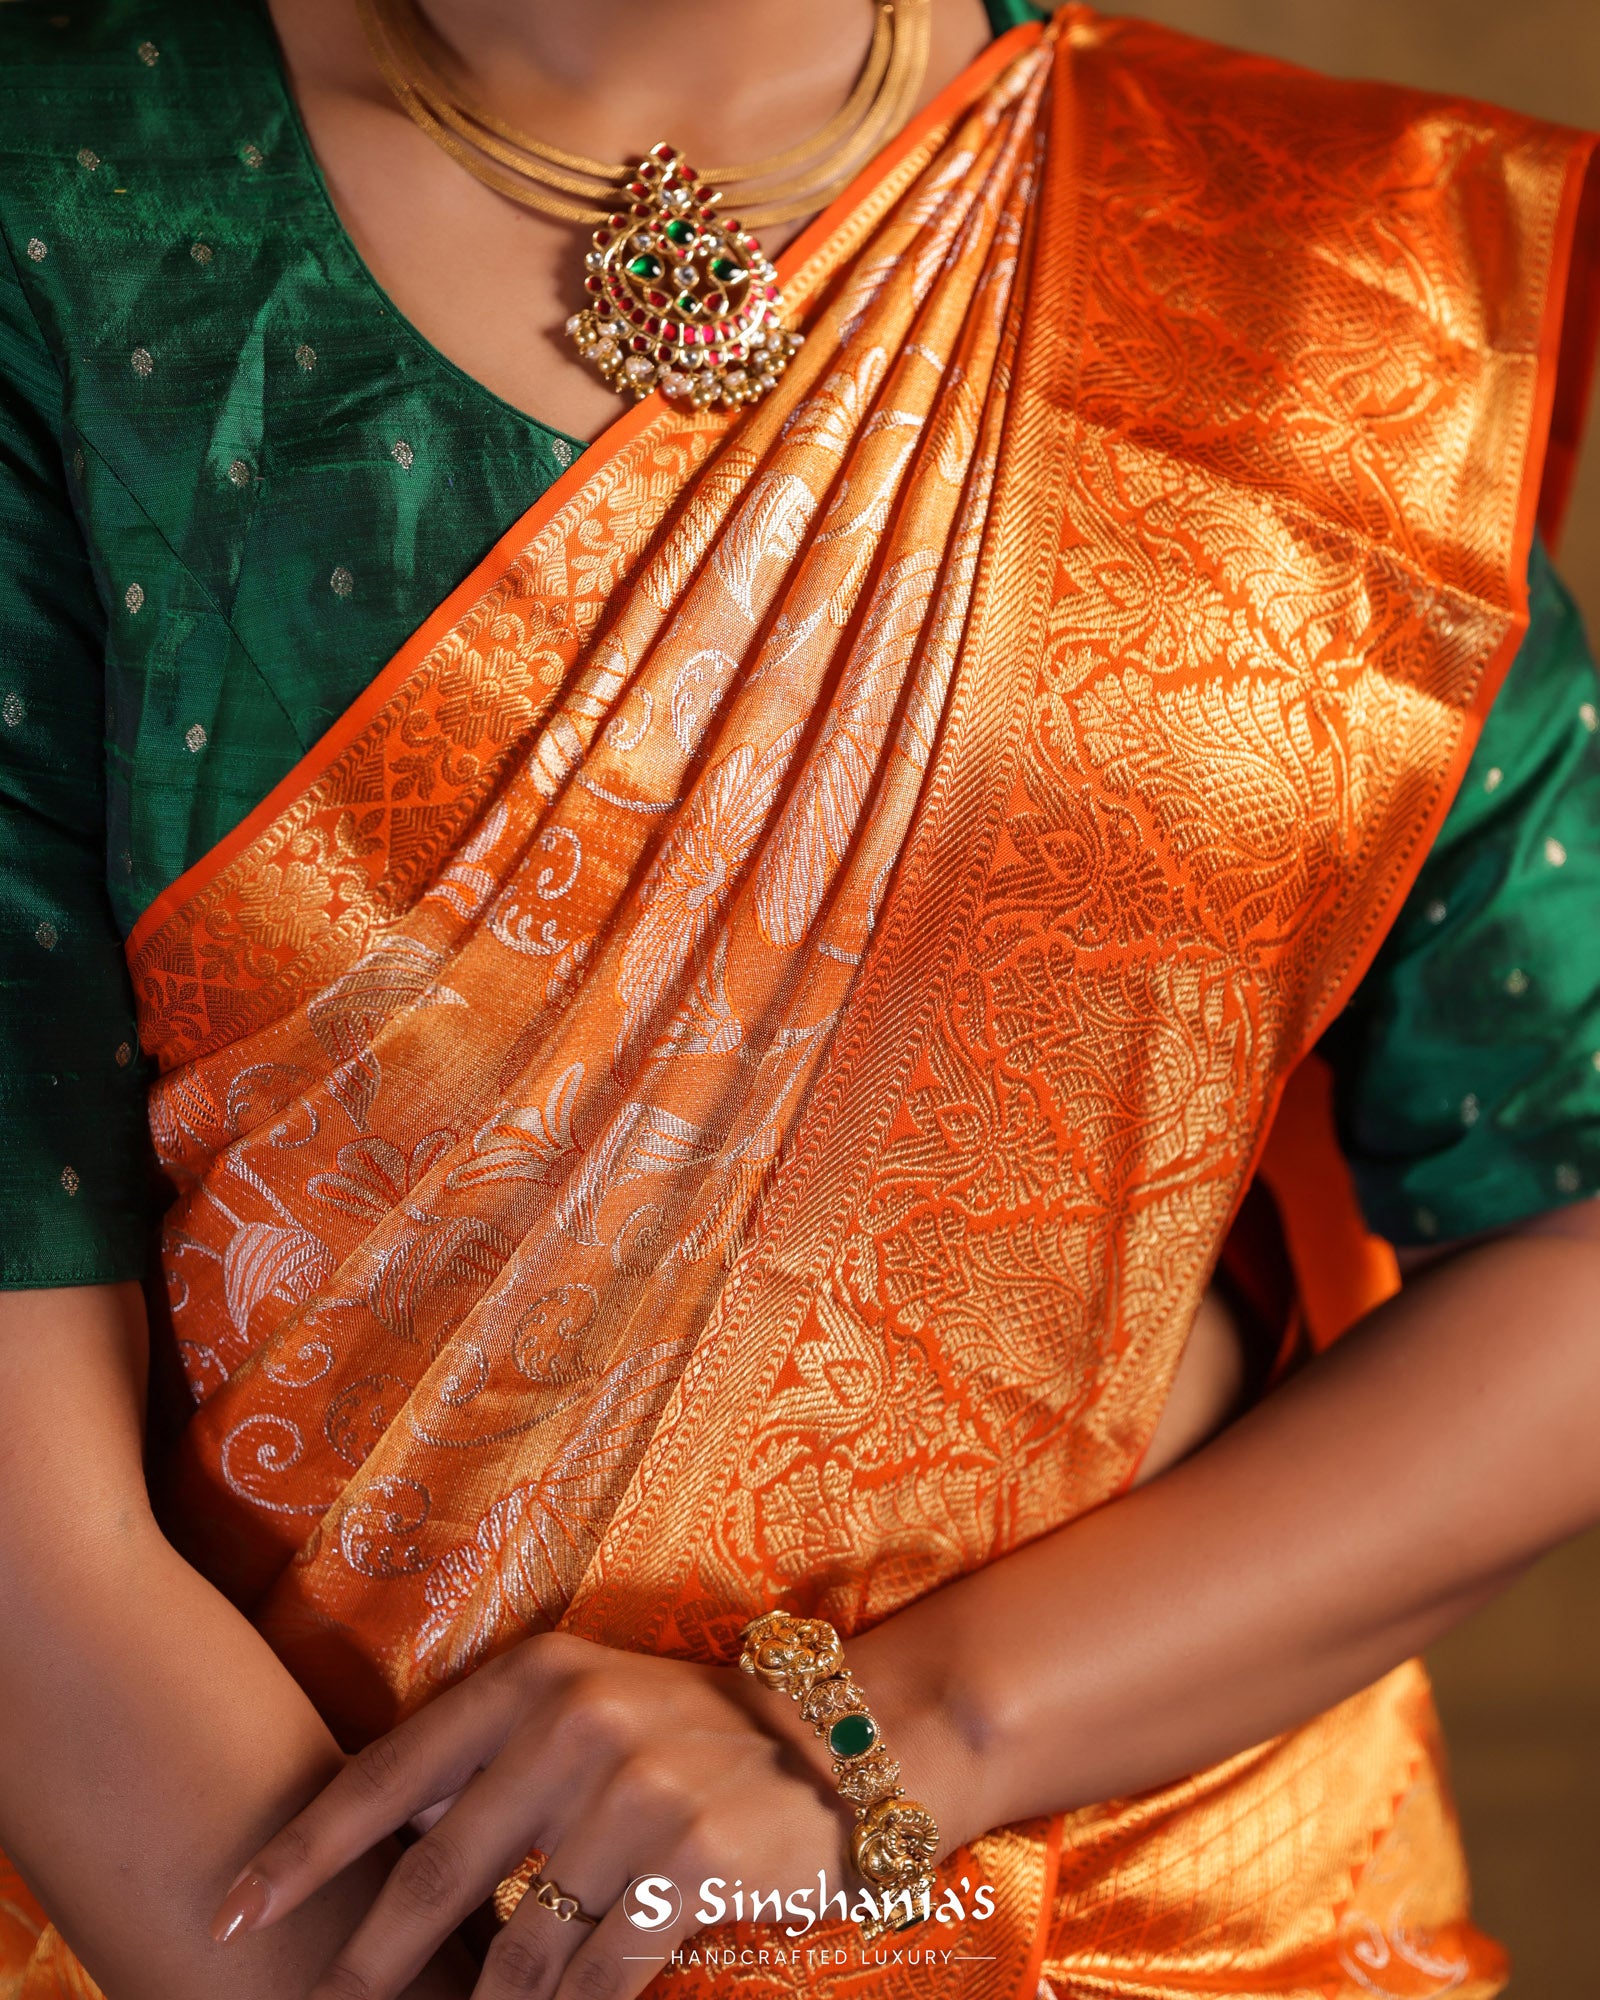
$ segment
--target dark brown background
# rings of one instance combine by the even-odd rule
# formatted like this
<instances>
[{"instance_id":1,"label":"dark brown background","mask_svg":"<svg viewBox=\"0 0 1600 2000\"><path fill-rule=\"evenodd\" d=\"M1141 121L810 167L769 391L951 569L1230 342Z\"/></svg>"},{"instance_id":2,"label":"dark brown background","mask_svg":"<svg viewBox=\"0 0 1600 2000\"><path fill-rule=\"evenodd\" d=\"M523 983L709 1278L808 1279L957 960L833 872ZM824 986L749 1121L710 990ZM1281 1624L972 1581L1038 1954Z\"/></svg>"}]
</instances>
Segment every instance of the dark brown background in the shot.
<instances>
[{"instance_id":1,"label":"dark brown background","mask_svg":"<svg viewBox=\"0 0 1600 2000\"><path fill-rule=\"evenodd\" d=\"M1479 1919L1511 1944L1515 1961L1512 2000L1594 2000L1600 1993L1600 1949L1593 1937L1593 1909L1600 1896L1600 1536L1591 1536L1549 1558L1498 1602L1439 1647L1432 1660L1475 1877ZM1105 11L1138 15L1339 74L1365 75L1482 97L1577 126L1600 127L1600 0L1142 0L1104 0ZM1586 608L1591 632L1600 631L1600 450L1590 438L1559 563ZM1526 1329L1507 1328L1508 1340L1526 1339Z\"/></svg>"}]
</instances>

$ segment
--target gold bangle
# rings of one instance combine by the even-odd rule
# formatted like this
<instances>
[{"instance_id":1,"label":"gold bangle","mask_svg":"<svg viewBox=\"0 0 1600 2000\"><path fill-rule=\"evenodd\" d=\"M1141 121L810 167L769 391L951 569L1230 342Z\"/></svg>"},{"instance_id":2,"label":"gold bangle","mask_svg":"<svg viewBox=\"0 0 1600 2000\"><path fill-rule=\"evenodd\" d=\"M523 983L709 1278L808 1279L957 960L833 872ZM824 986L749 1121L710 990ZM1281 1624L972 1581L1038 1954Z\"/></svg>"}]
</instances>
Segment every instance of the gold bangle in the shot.
<instances>
[{"instance_id":1,"label":"gold bangle","mask_svg":"<svg viewBox=\"0 0 1600 2000\"><path fill-rule=\"evenodd\" d=\"M887 1750L859 1686L844 1665L842 1644L835 1628L823 1619L801 1619L780 1609L757 1618L744 1629L739 1667L773 1690L789 1695L833 1754L835 1783L856 1814L850 1845L852 1862L880 1907L880 1915L860 1922L865 1942L924 1921L931 1914L932 1866L939 1844L938 1824L929 1809L902 1792L899 1761Z\"/></svg>"}]
</instances>

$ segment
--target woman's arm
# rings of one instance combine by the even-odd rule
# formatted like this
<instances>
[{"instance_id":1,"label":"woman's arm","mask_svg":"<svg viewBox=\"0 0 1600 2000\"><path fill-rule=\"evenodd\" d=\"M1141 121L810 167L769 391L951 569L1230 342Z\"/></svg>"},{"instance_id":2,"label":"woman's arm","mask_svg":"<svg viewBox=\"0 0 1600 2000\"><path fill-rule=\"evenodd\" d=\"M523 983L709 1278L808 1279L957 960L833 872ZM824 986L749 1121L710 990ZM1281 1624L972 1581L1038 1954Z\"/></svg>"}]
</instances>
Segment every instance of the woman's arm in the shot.
<instances>
[{"instance_id":1,"label":"woman's arm","mask_svg":"<svg viewBox=\"0 0 1600 2000\"><path fill-rule=\"evenodd\" d=\"M1193 1456L1147 1486L924 1600L859 1640L852 1650L866 1687L887 1689L906 1763L957 1833L1136 1792L1178 1778L1264 1740L1355 1692L1436 1639L1543 1552L1600 1519L1600 1455L1593 1442L1600 1397L1600 1204L1586 1202L1434 1263L1339 1344Z\"/></svg>"},{"instance_id":2,"label":"woman's arm","mask_svg":"<svg viewBox=\"0 0 1600 2000\"><path fill-rule=\"evenodd\" d=\"M1263 1741L1363 1687L1437 1636L1537 1555L1600 1517L1600 1458L1592 1444L1600 1391L1600 1205L1588 1204L1467 1250L1426 1271L1343 1342L1203 1449L1143 1487L893 1616L846 1648L912 1794L935 1808L947 1848L990 1827L1154 1787ZM605 1922L592 1931L524 1905L491 1949L478 1996L636 1994L655 1968L613 1906L630 1878L651 1869L688 1886L711 1874L786 1887L839 1877L841 1842L821 1754L789 1704L724 1670L624 1653L553 1633L525 1641L373 1746L257 1857L236 1907L269 1926L390 1829L437 1801L455 1800L402 1863L317 1996L389 2000L439 1936L530 1846L549 1853L548 1875ZM663 1953L695 1927L686 1893L684 1915L649 1941Z\"/></svg>"},{"instance_id":3,"label":"woman's arm","mask_svg":"<svg viewBox=\"0 0 1600 2000\"><path fill-rule=\"evenodd\" d=\"M260 1637L163 1539L148 1509L141 1460L145 1342L143 1303L134 1285L0 1293L0 1842L112 2000L299 2000L360 1918L385 1870L378 1854L339 1876L290 1922L224 1955L207 1937L210 1911L252 1847L324 1785L344 1760L311 1705ZM413 1992L439 1998L471 1988L465 1959L453 1975L430 1972Z\"/></svg>"}]
</instances>

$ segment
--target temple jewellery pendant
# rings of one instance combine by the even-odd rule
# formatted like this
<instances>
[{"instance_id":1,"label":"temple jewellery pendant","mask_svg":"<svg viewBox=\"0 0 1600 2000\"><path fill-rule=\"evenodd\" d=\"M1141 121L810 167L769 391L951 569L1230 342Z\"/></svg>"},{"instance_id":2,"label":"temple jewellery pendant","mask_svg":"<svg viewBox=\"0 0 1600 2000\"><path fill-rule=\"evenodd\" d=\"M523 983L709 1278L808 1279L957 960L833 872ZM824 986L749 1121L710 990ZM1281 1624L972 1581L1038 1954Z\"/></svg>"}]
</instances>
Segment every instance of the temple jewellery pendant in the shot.
<instances>
[{"instance_id":1,"label":"temple jewellery pendant","mask_svg":"<svg viewBox=\"0 0 1600 2000\"><path fill-rule=\"evenodd\" d=\"M639 163L625 191L632 201L593 232L585 281L592 303L567 321L567 331L582 356L619 392L642 398L657 389L672 402L695 409L753 404L774 387L803 338L782 325L776 271L752 233L715 215L721 192L705 185L669 144L657 144Z\"/></svg>"}]
</instances>

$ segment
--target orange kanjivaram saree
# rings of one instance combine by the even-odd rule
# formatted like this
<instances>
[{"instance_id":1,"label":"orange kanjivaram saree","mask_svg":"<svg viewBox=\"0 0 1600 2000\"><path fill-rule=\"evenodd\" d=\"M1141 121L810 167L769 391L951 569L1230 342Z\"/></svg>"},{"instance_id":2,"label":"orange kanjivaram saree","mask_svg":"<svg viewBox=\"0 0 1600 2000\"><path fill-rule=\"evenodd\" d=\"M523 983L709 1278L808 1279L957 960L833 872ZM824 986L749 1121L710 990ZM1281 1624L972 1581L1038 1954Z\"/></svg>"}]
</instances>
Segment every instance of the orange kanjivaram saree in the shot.
<instances>
[{"instance_id":1,"label":"orange kanjivaram saree","mask_svg":"<svg viewBox=\"0 0 1600 2000\"><path fill-rule=\"evenodd\" d=\"M725 1659L750 1614L777 1603L859 1628L1115 1494L1136 1470L1231 1221L1259 1168L1278 1194L1319 1338L1383 1283L1383 1255L1298 1198L1323 1115L1303 1069L1268 1147L1284 1085L1364 969L1437 828L1526 617L1522 580L1535 519L1559 515L1596 319L1588 140L1484 108L1320 79L1075 8L999 41L788 254L784 284L808 339L776 393L737 420L642 403L537 504L260 810L150 910L129 945L146 1045L160 1063L153 1129L177 1193L163 1244L171 1322L196 1406L171 1471L168 1517L195 1560L240 1602L349 1742L368 1737L523 1634L558 1625L630 1647ZM991 1835L946 1866L997 1885L979 1956L941 1966L681 1971L675 1983L758 1994L1406 1996L1497 1991L1502 1959L1472 1928L1423 1676L1407 1668L1301 1730L1162 1793ZM73 1991L49 1933L21 1992Z\"/></svg>"}]
</instances>

